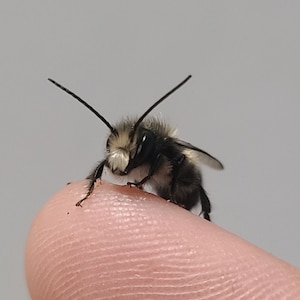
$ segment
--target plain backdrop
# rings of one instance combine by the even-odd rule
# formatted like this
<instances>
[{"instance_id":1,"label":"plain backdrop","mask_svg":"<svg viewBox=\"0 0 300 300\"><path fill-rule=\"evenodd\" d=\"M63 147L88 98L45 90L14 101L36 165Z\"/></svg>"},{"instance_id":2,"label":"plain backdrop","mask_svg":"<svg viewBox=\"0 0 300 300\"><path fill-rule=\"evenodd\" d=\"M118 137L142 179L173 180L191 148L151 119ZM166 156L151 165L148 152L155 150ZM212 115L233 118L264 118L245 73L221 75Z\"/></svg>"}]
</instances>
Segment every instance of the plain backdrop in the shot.
<instances>
[{"instance_id":1,"label":"plain backdrop","mask_svg":"<svg viewBox=\"0 0 300 300\"><path fill-rule=\"evenodd\" d=\"M73 1L2 1L0 12L1 46L0 50L1 212L0 282L2 299L29 299L25 281L23 264L25 241L33 218L48 198L68 182L84 178L97 161L102 160L108 130L98 119L77 102L48 82L47 78L52 77L83 97L113 123L127 115L139 115L155 101L189 74L194 76L187 84L152 113L163 117L178 128L180 138L194 144L219 158L226 167L222 172L203 167L204 183L213 205L213 222L300 268L299 200L300 188L300 34L299 1Z\"/></svg>"}]
</instances>

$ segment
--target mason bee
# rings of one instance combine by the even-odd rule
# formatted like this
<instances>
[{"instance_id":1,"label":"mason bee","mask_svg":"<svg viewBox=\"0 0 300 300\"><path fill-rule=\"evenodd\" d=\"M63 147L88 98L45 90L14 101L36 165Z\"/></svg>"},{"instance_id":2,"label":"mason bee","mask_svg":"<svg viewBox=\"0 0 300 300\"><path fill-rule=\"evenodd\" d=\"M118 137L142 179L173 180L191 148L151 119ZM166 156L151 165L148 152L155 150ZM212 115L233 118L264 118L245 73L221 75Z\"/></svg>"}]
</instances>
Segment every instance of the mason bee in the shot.
<instances>
[{"instance_id":1,"label":"mason bee","mask_svg":"<svg viewBox=\"0 0 300 300\"><path fill-rule=\"evenodd\" d=\"M113 126L99 113L85 101L65 87L53 80L48 80L72 96L85 106L91 111L109 128L110 132L106 145L106 158L102 160L88 176L89 182L88 190L84 198L77 202L75 206L81 206L83 201L85 201L93 191L96 180L101 179L104 167L108 168L112 174L122 176L126 175L130 176L134 179L126 184L142 188L145 184L149 184L157 195L178 205L188 210L190 210L200 203L202 208L201 213L206 220L210 220L211 205L208 197L202 186L202 178L199 165L203 163L215 169L223 169L222 163L217 159L206 152L188 143L181 140L176 137L175 130L163 121L157 118L147 116L151 111L190 79L190 75L158 100L138 118L127 118Z\"/></svg>"}]
</instances>

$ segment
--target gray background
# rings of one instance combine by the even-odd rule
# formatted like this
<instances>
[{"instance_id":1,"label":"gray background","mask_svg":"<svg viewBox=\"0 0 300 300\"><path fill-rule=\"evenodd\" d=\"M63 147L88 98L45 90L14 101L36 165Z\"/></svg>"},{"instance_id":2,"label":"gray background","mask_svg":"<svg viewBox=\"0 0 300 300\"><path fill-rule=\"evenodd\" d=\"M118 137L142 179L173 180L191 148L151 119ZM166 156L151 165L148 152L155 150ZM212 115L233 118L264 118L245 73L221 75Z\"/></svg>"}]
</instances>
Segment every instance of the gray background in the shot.
<instances>
[{"instance_id":1,"label":"gray background","mask_svg":"<svg viewBox=\"0 0 300 300\"><path fill-rule=\"evenodd\" d=\"M52 77L78 93L113 123L126 114L140 114L157 99L189 74L194 76L188 84L155 110L154 114L163 116L179 129L180 137L208 151L223 161L226 168L222 173L204 167L205 186L214 205L214 222L300 268L299 202L300 148L299 138L300 124L300 75L300 34L299 1L37 1L1 1L0 16L1 46L0 50L1 148L1 233L2 243L0 249L1 294L4 299L28 299L23 268L25 241L32 219L46 200L69 181L83 178L98 160L102 160L107 128L82 106L47 81L47 77Z\"/></svg>"}]
</instances>

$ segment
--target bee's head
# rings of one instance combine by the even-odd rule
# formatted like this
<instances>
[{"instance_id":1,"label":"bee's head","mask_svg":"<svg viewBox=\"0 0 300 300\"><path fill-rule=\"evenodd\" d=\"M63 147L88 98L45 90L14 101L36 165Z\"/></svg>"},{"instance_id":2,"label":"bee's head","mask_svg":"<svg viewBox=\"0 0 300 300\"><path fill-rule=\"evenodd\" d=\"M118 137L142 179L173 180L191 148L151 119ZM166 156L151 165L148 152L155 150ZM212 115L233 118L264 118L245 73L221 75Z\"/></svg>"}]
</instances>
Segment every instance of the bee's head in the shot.
<instances>
[{"instance_id":1,"label":"bee's head","mask_svg":"<svg viewBox=\"0 0 300 300\"><path fill-rule=\"evenodd\" d=\"M106 159L108 167L114 174L119 175L124 175L128 174L131 170L147 162L152 155L155 145L155 137L154 133L148 130L141 126L135 129L134 126L135 122L124 121L120 123L110 135L107 141L106 149L107 155Z\"/></svg>"}]
</instances>

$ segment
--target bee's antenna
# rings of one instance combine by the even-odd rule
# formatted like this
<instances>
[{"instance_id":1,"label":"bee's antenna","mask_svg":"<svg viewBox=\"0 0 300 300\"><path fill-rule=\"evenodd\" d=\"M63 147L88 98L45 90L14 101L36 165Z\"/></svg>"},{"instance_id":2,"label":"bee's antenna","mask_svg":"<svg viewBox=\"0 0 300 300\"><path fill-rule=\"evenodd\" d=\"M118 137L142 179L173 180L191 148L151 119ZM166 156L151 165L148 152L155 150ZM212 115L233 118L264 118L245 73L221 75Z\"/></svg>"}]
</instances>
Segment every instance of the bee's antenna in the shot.
<instances>
[{"instance_id":1,"label":"bee's antenna","mask_svg":"<svg viewBox=\"0 0 300 300\"><path fill-rule=\"evenodd\" d=\"M90 105L74 93L65 87L58 83L52 79L48 78L48 80L61 89L72 96L86 107L96 115L110 130L112 133L116 132L116 131L107 120Z\"/></svg>"},{"instance_id":2,"label":"bee's antenna","mask_svg":"<svg viewBox=\"0 0 300 300\"><path fill-rule=\"evenodd\" d=\"M133 128L132 135L133 137L138 127L145 117L157 106L168 97L183 85L193 76L190 75L177 85L171 90L158 100L138 119Z\"/></svg>"}]
</instances>

